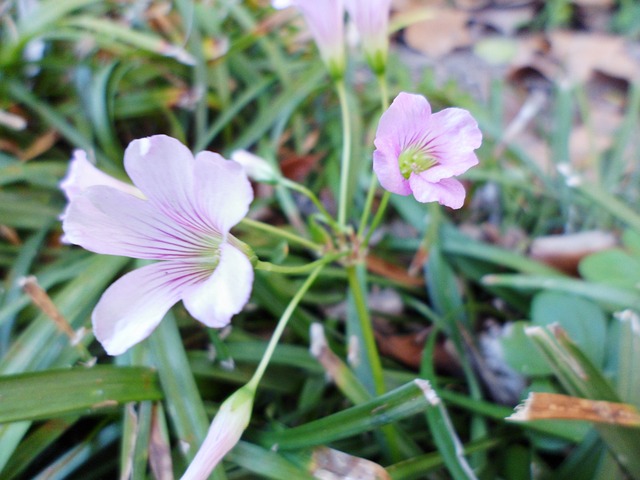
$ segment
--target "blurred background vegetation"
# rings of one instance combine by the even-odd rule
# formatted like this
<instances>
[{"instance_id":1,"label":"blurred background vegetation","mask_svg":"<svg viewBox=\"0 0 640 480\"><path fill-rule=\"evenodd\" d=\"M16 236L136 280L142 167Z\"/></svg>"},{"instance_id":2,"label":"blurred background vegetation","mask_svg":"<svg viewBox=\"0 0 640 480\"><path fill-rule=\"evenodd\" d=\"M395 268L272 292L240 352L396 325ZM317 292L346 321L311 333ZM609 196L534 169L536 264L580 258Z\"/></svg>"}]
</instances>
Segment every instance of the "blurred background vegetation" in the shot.
<instances>
[{"instance_id":1,"label":"blurred background vegetation","mask_svg":"<svg viewBox=\"0 0 640 480\"><path fill-rule=\"evenodd\" d=\"M402 90L425 94L436 110L453 105L471 110L485 135L479 165L465 176L469 199L456 213L396 196L368 254L369 303L391 397L375 398L357 393L358 367L348 367L345 320L355 314L346 298L346 276L340 267L327 268L297 311L258 392L251 426L213 478L313 478L323 457L338 478L347 478L333 449L348 453L352 468L372 468L364 478L640 478L640 430L620 424L616 415L594 415L598 405L569 402L569 420L504 421L530 392L558 393L584 398L640 407L640 295L639 132L640 100L640 7L636 1L394 1L389 76L392 97ZM117 358L107 357L88 331L71 340L53 319L66 318L74 331L89 327L92 307L112 280L135 264L128 259L95 255L62 243L58 217L65 203L58 186L74 149L85 149L101 169L125 180L121 156L132 139L165 132L197 150L210 149L227 156L237 148L250 148L317 193L330 210L336 206L341 138L339 100L296 11L274 11L266 1L209 0L141 1L51 0L0 1L0 306L0 478L171 478L185 469L220 403L252 374L276 321L303 280L258 272L250 305L223 331L208 331L177 306L148 341ZM354 205L363 205L371 171L372 140L380 113L376 85L357 49L349 46L349 105L354 131ZM322 232L309 202L281 188L256 184L251 218L317 235ZM294 264L312 260L296 247L240 227L237 232L263 259ZM327 379L327 357L316 359L308 351L310 325L321 322L339 369ZM443 403L428 404L413 379L428 379ZM386 474L358 458L386 466ZM37 303L25 291L36 292Z\"/></svg>"}]
</instances>

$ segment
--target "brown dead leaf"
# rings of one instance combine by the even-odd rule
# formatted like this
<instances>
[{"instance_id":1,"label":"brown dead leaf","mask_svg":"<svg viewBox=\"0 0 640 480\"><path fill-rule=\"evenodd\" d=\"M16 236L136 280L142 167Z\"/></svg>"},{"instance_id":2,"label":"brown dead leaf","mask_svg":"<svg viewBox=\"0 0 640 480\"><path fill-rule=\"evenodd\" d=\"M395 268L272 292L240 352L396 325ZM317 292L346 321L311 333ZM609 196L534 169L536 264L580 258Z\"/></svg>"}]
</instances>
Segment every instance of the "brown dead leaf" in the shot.
<instances>
[{"instance_id":1,"label":"brown dead leaf","mask_svg":"<svg viewBox=\"0 0 640 480\"><path fill-rule=\"evenodd\" d=\"M421 286L425 284L423 279L410 276L406 269L393 264L371 254L366 257L367 269L372 272L407 286Z\"/></svg>"},{"instance_id":2,"label":"brown dead leaf","mask_svg":"<svg viewBox=\"0 0 640 480\"><path fill-rule=\"evenodd\" d=\"M405 29L404 38L409 46L428 55L433 58L440 58L457 48L469 46L472 42L467 26L470 17L467 12L447 7L434 7L432 18L409 26Z\"/></svg>"},{"instance_id":3,"label":"brown dead leaf","mask_svg":"<svg viewBox=\"0 0 640 480\"><path fill-rule=\"evenodd\" d=\"M506 419L514 421L527 421L556 419L586 421L590 422L612 424L627 427L640 427L640 413L633 405L627 404L593 400L552 393L532 392L523 404L516 408L515 412Z\"/></svg>"},{"instance_id":4,"label":"brown dead leaf","mask_svg":"<svg viewBox=\"0 0 640 480\"><path fill-rule=\"evenodd\" d=\"M49 131L39 136L25 149L18 155L21 161L28 161L51 149L57 141L59 137L59 133L55 130L49 130Z\"/></svg>"},{"instance_id":5,"label":"brown dead leaf","mask_svg":"<svg viewBox=\"0 0 640 480\"><path fill-rule=\"evenodd\" d=\"M325 447L316 447L313 452L312 459L309 469L310 472L315 478L325 480L391 480L390 476L384 468L376 463L365 459L347 454L343 452Z\"/></svg>"},{"instance_id":6,"label":"brown dead leaf","mask_svg":"<svg viewBox=\"0 0 640 480\"><path fill-rule=\"evenodd\" d=\"M161 415L157 406L153 405L152 418L149 445L149 464L156 480L173 480L173 470L170 445L166 434L163 430L159 415Z\"/></svg>"},{"instance_id":7,"label":"brown dead leaf","mask_svg":"<svg viewBox=\"0 0 640 480\"><path fill-rule=\"evenodd\" d=\"M415 369L419 368L421 363L422 355L426 339L424 332L407 334L382 334L376 330L376 338L379 348L381 354L391 358Z\"/></svg>"},{"instance_id":8,"label":"brown dead leaf","mask_svg":"<svg viewBox=\"0 0 640 480\"><path fill-rule=\"evenodd\" d=\"M303 155L298 155L290 151L287 154L285 148L281 152L283 155L279 165L284 176L295 181L302 182L317 165L324 155L323 153L319 153Z\"/></svg>"},{"instance_id":9,"label":"brown dead leaf","mask_svg":"<svg viewBox=\"0 0 640 480\"><path fill-rule=\"evenodd\" d=\"M608 249L617 245L617 238L611 233L597 230L572 234L544 236L534 239L530 248L530 256L535 259L572 275L576 275L579 262L586 256L592 253Z\"/></svg>"},{"instance_id":10,"label":"brown dead leaf","mask_svg":"<svg viewBox=\"0 0 640 480\"><path fill-rule=\"evenodd\" d=\"M598 33L579 33L567 31L556 31L549 34L552 55L556 57L563 65L565 74L569 80L577 82L584 82L596 71L632 82L640 79L640 66L631 57L626 50L624 37L616 36Z\"/></svg>"},{"instance_id":11,"label":"brown dead leaf","mask_svg":"<svg viewBox=\"0 0 640 480\"><path fill-rule=\"evenodd\" d=\"M4 225L0 224L0 237L3 237L13 245L19 246L22 242L17 232L14 228Z\"/></svg>"}]
</instances>

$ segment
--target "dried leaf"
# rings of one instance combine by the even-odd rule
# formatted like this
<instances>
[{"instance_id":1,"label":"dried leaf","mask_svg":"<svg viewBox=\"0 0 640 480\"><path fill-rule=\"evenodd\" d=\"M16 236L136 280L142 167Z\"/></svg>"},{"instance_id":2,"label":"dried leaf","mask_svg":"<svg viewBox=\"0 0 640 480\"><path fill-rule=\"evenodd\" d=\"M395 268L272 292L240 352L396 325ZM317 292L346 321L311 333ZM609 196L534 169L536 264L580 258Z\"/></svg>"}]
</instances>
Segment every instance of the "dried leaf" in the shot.
<instances>
[{"instance_id":1,"label":"dried leaf","mask_svg":"<svg viewBox=\"0 0 640 480\"><path fill-rule=\"evenodd\" d=\"M163 414L155 404L152 413L152 419L149 443L149 464L156 480L174 480L170 445L165 433L163 430L159 416Z\"/></svg>"},{"instance_id":2,"label":"dried leaf","mask_svg":"<svg viewBox=\"0 0 640 480\"><path fill-rule=\"evenodd\" d=\"M422 286L424 283L424 279L410 276L406 269L393 264L371 254L366 257L367 269L372 272L407 286Z\"/></svg>"},{"instance_id":3,"label":"dried leaf","mask_svg":"<svg viewBox=\"0 0 640 480\"><path fill-rule=\"evenodd\" d=\"M27 161L37 157L43 153L51 149L57 141L59 137L59 133L55 130L49 130L49 131L38 137L25 149L19 154L20 160Z\"/></svg>"},{"instance_id":4,"label":"dried leaf","mask_svg":"<svg viewBox=\"0 0 640 480\"><path fill-rule=\"evenodd\" d=\"M554 420L574 420L612 424L627 427L640 427L640 413L634 406L627 404L593 400L552 393L544 393L532 392L522 405L518 406L513 414L507 420L517 421Z\"/></svg>"},{"instance_id":5,"label":"dried leaf","mask_svg":"<svg viewBox=\"0 0 640 480\"><path fill-rule=\"evenodd\" d=\"M549 34L552 54L562 62L566 74L571 81L584 82L597 70L609 75L632 82L640 79L640 65L632 59L625 49L624 37L595 33L578 33L566 31L557 31Z\"/></svg>"},{"instance_id":6,"label":"dried leaf","mask_svg":"<svg viewBox=\"0 0 640 480\"><path fill-rule=\"evenodd\" d=\"M390 476L383 467L371 461L350 455L343 452L325 447L319 447L314 450L311 466L311 473L315 478L323 480L391 480Z\"/></svg>"},{"instance_id":7,"label":"dried leaf","mask_svg":"<svg viewBox=\"0 0 640 480\"><path fill-rule=\"evenodd\" d=\"M576 274L578 263L586 256L592 253L614 247L617 243L616 237L612 233L603 231L587 231L574 234L556 235L535 238L530 246L530 256L535 259L561 270L570 274Z\"/></svg>"},{"instance_id":8,"label":"dried leaf","mask_svg":"<svg viewBox=\"0 0 640 480\"><path fill-rule=\"evenodd\" d=\"M404 38L409 46L434 58L442 57L457 48L469 46L472 42L467 26L469 14L463 11L445 7L438 7L433 9L432 18L411 25L405 29Z\"/></svg>"}]
</instances>

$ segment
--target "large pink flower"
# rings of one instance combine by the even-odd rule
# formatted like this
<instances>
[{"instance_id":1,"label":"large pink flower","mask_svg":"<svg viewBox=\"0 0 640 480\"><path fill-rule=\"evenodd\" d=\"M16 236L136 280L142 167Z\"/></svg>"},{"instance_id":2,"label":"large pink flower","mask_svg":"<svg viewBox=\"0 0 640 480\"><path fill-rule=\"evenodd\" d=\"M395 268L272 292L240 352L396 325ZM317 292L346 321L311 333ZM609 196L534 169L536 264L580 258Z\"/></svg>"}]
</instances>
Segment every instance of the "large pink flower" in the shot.
<instances>
[{"instance_id":1,"label":"large pink flower","mask_svg":"<svg viewBox=\"0 0 640 480\"><path fill-rule=\"evenodd\" d=\"M371 67L376 73L380 73L384 72L386 65L388 45L388 27L391 4L391 0L345 0L345 5L349 15L355 24L360 36L361 44L368 62Z\"/></svg>"},{"instance_id":2,"label":"large pink flower","mask_svg":"<svg viewBox=\"0 0 640 480\"><path fill-rule=\"evenodd\" d=\"M437 202L455 209L460 208L464 204L465 192L463 185L452 177L461 174L479 162L474 151L481 145L482 135L475 120L467 110L456 108L448 108L433 114L427 100L423 96L401 92L396 98L387 111L383 113L379 123L374 144L376 148L373 155L373 168L382 186L389 191L405 196L411 194L420 202Z\"/></svg>"},{"instance_id":3,"label":"large pink flower","mask_svg":"<svg viewBox=\"0 0 640 480\"><path fill-rule=\"evenodd\" d=\"M94 309L92 317L94 333L109 354L118 355L148 336L174 304L181 300L193 317L210 327L223 327L243 308L250 294L253 280L253 271L249 258L238 248L241 243L229 234L229 230L245 216L253 196L250 184L241 166L212 152L201 152L194 157L186 147L171 137L160 135L133 141L126 150L124 159L125 169L140 193L113 179L109 181L97 174L84 155L76 153L69 175L62 185L69 199L69 204L63 216L63 227L67 241L98 253L157 261L126 274L107 289Z\"/></svg>"}]
</instances>

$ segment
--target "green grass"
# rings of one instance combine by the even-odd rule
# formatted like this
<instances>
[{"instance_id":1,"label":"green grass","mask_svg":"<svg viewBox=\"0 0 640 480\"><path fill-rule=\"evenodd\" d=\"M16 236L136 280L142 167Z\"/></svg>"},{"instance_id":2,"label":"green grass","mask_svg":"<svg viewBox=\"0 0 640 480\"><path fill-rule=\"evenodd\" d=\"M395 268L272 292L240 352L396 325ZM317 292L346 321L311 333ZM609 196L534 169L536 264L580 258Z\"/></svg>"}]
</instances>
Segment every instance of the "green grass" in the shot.
<instances>
[{"instance_id":1,"label":"green grass","mask_svg":"<svg viewBox=\"0 0 640 480\"><path fill-rule=\"evenodd\" d=\"M506 79L496 78L487 104L452 83L438 85L429 71L414 81L409 68L394 57L387 78L392 99L401 90L425 94L436 111L449 106L468 108L478 120L484 137L479 166L466 175L469 201L458 211L420 204L411 197L393 196L368 254L402 268L404 277L366 268L362 258L325 267L292 316L258 391L249 428L212 479L313 478L315 456L325 446L384 465L394 480L426 478L529 478L534 471L548 478L640 478L640 470L632 453L640 441L639 430L608 425L504 421L516 403L534 389L639 405L640 293L632 266L640 260L640 194L637 132L640 90L632 84L625 94L621 123L608 148L581 170L564 175L541 167L533 155L516 142L499 149L505 127L503 99L511 87ZM24 130L0 124L0 479L154 478L153 469L170 461L169 471L179 477L192 459L222 401L251 378L279 319L306 276L258 271L250 304L233 319L230 331L210 331L188 316L181 304L173 308L150 338L117 358L107 356L89 330L75 346L20 288L20 279L33 274L74 330L90 327L91 311L104 290L134 264L124 258L95 255L62 242L59 216L66 202L58 186L75 148L85 149L105 172L126 180L121 158L129 141L161 132L178 138L195 151L212 150L227 156L237 148L250 148L290 173L308 169L302 182L332 213L339 196L340 151L343 139L339 99L313 45L297 43L298 24L269 27L275 11L256 2L176 0L168 13L159 1L143 13L136 3L86 0L41 0L39 9L22 18L13 4L0 5L0 110L26 120ZM257 186L251 214L275 228L258 230L249 221L233 231L265 261L298 267L319 259L328 241L350 249L349 235L339 236L302 195L282 186ZM375 80L358 54L351 54L345 82L353 145L347 221L356 230L367 196L380 100ZM583 277L572 277L529 257L524 247L534 236L602 228L623 237L621 251L593 254L579 267ZM528 125L558 164L567 160L574 119L590 115L583 85L553 85L547 111ZM497 364L523 376L525 387L502 404L495 392L508 387L482 354L479 340L488 320L513 325L498 342L505 356ZM321 323L338 366L332 383L320 361L309 353L311 324ZM421 343L412 365L380 352L379 344L395 338L390 334L410 334ZM567 23L570 2L550 2L535 21L547 30ZM631 36L638 30L633 2L621 1L611 28ZM490 224L500 238L513 229L522 233L522 245L502 247L468 231ZM383 311L374 301L385 288L397 295L401 307ZM429 256L415 265L414 282L406 282L406 272L419 251ZM43 41L45 55L28 59L23 52ZM553 322L563 327L575 343L546 329ZM360 363L349 363L354 338L359 339ZM374 215L383 193L379 190L373 205ZM226 50L212 54L213 45L226 45Z\"/></svg>"}]
</instances>

